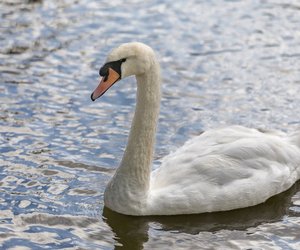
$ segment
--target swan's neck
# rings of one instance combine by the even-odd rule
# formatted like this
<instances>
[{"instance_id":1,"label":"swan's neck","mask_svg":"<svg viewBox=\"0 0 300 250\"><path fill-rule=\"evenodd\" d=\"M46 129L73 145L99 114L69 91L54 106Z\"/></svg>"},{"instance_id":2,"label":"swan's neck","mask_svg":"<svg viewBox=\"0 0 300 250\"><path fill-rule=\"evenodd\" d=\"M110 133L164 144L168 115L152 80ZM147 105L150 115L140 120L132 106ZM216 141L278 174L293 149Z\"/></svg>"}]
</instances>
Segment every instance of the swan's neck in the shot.
<instances>
[{"instance_id":1,"label":"swan's neck","mask_svg":"<svg viewBox=\"0 0 300 250\"><path fill-rule=\"evenodd\" d=\"M155 140L156 128L158 118L160 101L160 83L158 82L158 77L153 74L149 73L137 77L137 101L136 108L131 128L128 142L119 170L120 172L124 172L130 174L131 178L134 178L140 189L147 190L149 185L149 181Z\"/></svg>"},{"instance_id":2,"label":"swan's neck","mask_svg":"<svg viewBox=\"0 0 300 250\"><path fill-rule=\"evenodd\" d=\"M158 63L154 62L149 71L145 74L136 76L137 82L137 100L136 108L132 123L127 146L120 165L111 181L107 187L105 201L106 205L116 211L128 213L130 209L135 211L140 210L146 201L150 182L150 175L153 156L157 123L159 113L160 99L160 72Z\"/></svg>"}]
</instances>

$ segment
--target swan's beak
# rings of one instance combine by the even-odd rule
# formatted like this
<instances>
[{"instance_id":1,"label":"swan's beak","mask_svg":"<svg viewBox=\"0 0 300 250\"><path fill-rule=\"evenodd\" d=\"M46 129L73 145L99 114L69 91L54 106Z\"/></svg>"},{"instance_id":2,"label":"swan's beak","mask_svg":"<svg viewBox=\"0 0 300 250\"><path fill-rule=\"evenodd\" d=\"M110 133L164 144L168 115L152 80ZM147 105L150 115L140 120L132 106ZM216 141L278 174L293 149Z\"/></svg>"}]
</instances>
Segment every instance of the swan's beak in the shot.
<instances>
[{"instance_id":1,"label":"swan's beak","mask_svg":"<svg viewBox=\"0 0 300 250\"><path fill-rule=\"evenodd\" d=\"M102 96L112 85L120 79L120 74L111 68L109 68L108 71L108 76L103 77L100 82L98 86L94 91L91 96L92 101L94 101L98 98Z\"/></svg>"}]
</instances>

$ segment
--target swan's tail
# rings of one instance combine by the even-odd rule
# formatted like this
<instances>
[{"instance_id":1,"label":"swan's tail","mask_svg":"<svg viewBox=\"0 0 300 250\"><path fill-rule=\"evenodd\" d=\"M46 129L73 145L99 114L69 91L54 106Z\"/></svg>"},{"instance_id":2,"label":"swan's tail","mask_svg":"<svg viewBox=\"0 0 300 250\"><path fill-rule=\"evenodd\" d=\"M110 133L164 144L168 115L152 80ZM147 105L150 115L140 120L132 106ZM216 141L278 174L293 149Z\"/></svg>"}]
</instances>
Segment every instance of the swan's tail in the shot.
<instances>
[{"instance_id":1,"label":"swan's tail","mask_svg":"<svg viewBox=\"0 0 300 250\"><path fill-rule=\"evenodd\" d=\"M300 129L297 130L290 135L290 139L292 143L298 145L296 146L300 147Z\"/></svg>"}]
</instances>

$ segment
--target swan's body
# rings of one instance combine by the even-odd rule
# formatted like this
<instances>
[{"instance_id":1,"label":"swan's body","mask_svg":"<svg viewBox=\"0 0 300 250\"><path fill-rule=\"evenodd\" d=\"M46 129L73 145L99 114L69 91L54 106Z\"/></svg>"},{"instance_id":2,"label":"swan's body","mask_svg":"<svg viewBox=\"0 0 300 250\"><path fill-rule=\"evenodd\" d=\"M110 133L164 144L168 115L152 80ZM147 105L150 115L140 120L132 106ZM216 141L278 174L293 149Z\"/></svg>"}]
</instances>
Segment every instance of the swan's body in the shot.
<instances>
[{"instance_id":1,"label":"swan's body","mask_svg":"<svg viewBox=\"0 0 300 250\"><path fill-rule=\"evenodd\" d=\"M159 65L152 49L142 43L130 43L122 45L111 52L105 65L101 68L100 73L106 80L102 81L99 86L92 95L93 100L104 94L107 89L119 79L131 75L136 75L137 83L137 104L125 153L118 169L105 190L105 205L116 212L132 215L166 215L199 213L230 210L259 204L271 197L286 190L300 178L300 130L292 135L274 131L264 132L239 126L234 126L216 130L210 130L188 141L185 145L163 159L160 167L151 173L151 168L160 100L160 78Z\"/></svg>"}]
</instances>

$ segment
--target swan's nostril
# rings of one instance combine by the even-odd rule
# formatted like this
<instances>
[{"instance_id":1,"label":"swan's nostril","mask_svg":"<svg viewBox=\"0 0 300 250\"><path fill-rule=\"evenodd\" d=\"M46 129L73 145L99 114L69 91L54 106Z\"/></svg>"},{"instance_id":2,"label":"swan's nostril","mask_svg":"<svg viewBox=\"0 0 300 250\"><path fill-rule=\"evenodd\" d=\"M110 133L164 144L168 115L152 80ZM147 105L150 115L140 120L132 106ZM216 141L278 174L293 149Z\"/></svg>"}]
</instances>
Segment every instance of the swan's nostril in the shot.
<instances>
[{"instance_id":1,"label":"swan's nostril","mask_svg":"<svg viewBox=\"0 0 300 250\"><path fill-rule=\"evenodd\" d=\"M106 82L108 78L108 75L110 74L108 74L104 76L104 82Z\"/></svg>"}]
</instances>

